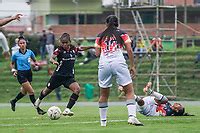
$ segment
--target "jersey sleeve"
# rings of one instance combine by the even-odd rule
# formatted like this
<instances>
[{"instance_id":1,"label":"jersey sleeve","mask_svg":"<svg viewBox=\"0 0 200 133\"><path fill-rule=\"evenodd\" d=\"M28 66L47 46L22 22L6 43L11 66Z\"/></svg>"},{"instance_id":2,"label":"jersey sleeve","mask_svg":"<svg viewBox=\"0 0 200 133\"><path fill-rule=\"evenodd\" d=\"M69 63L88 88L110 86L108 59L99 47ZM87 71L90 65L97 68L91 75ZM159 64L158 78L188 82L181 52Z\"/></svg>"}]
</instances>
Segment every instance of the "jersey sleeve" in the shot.
<instances>
[{"instance_id":1,"label":"jersey sleeve","mask_svg":"<svg viewBox=\"0 0 200 133\"><path fill-rule=\"evenodd\" d=\"M11 60L13 62L17 61L16 60L16 55L14 55L16 54L12 55Z\"/></svg>"},{"instance_id":2,"label":"jersey sleeve","mask_svg":"<svg viewBox=\"0 0 200 133\"><path fill-rule=\"evenodd\" d=\"M34 55L33 51L30 50L31 55L31 59L35 59L35 53Z\"/></svg>"},{"instance_id":3,"label":"jersey sleeve","mask_svg":"<svg viewBox=\"0 0 200 133\"><path fill-rule=\"evenodd\" d=\"M58 48L53 52L53 54L58 56L60 54L61 50L62 49Z\"/></svg>"},{"instance_id":4,"label":"jersey sleeve","mask_svg":"<svg viewBox=\"0 0 200 133\"><path fill-rule=\"evenodd\" d=\"M121 33L121 38L123 39L124 43L131 43L131 40L128 34L127 33L123 33L122 35Z\"/></svg>"},{"instance_id":5,"label":"jersey sleeve","mask_svg":"<svg viewBox=\"0 0 200 133\"><path fill-rule=\"evenodd\" d=\"M100 37L97 37L95 41L94 47L95 46L96 47L100 47L99 43Z\"/></svg>"},{"instance_id":6,"label":"jersey sleeve","mask_svg":"<svg viewBox=\"0 0 200 133\"><path fill-rule=\"evenodd\" d=\"M74 47L74 50L76 54L80 51L83 51L81 47Z\"/></svg>"}]
</instances>

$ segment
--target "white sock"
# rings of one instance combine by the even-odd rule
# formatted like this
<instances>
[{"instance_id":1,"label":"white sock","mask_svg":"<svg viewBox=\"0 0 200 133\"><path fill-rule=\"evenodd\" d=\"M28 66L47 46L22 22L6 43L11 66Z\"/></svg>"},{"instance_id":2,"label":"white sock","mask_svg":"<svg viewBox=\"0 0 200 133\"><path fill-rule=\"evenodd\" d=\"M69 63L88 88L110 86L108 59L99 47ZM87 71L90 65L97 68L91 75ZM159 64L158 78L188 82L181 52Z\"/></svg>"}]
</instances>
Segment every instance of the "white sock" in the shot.
<instances>
[{"instance_id":1,"label":"white sock","mask_svg":"<svg viewBox=\"0 0 200 133\"><path fill-rule=\"evenodd\" d=\"M100 118L101 121L103 121L107 120L107 109L109 108L105 107L107 108L99 108Z\"/></svg>"},{"instance_id":2,"label":"white sock","mask_svg":"<svg viewBox=\"0 0 200 133\"><path fill-rule=\"evenodd\" d=\"M127 105L128 112L128 116L131 117L132 116L136 117L136 105Z\"/></svg>"},{"instance_id":3,"label":"white sock","mask_svg":"<svg viewBox=\"0 0 200 133\"><path fill-rule=\"evenodd\" d=\"M151 95L155 97L157 100L162 101L168 101L168 99L163 95L157 92L153 91L152 91Z\"/></svg>"},{"instance_id":4,"label":"white sock","mask_svg":"<svg viewBox=\"0 0 200 133\"><path fill-rule=\"evenodd\" d=\"M101 126L106 126L107 121L107 117L108 103L106 102L104 103L99 103L99 108L100 120Z\"/></svg>"},{"instance_id":5,"label":"white sock","mask_svg":"<svg viewBox=\"0 0 200 133\"><path fill-rule=\"evenodd\" d=\"M133 116L136 117L136 106L135 102L136 104L135 100L131 99L130 99L125 102L127 103L128 115L129 117Z\"/></svg>"},{"instance_id":6,"label":"white sock","mask_svg":"<svg viewBox=\"0 0 200 133\"><path fill-rule=\"evenodd\" d=\"M107 108L99 108L100 118L100 122L101 126L106 126L107 124L107 109L109 108L105 107Z\"/></svg>"}]
</instances>

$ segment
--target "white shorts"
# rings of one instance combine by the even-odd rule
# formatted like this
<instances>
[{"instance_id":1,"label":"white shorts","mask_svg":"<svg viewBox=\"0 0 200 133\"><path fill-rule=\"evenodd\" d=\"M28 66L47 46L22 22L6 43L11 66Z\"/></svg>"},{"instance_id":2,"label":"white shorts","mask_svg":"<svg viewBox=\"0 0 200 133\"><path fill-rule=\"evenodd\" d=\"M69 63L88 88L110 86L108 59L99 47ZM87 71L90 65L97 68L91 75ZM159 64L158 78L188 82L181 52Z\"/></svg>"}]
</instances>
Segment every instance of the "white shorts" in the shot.
<instances>
[{"instance_id":1,"label":"white shorts","mask_svg":"<svg viewBox=\"0 0 200 133\"><path fill-rule=\"evenodd\" d=\"M148 97L143 98L144 102L144 105L142 106L138 106L140 105L136 104L137 108L137 111L146 116L159 116L159 114L156 110L157 106L156 104L157 104L154 99L156 97L150 96L146 96Z\"/></svg>"},{"instance_id":2,"label":"white shorts","mask_svg":"<svg viewBox=\"0 0 200 133\"><path fill-rule=\"evenodd\" d=\"M110 61L112 62L104 63L99 64L98 74L99 86L102 88L107 88L112 86L112 77L114 76L116 77L116 81L118 85L125 86L131 83L132 83L132 81L129 70L128 71L128 67L126 63L120 62L121 63L114 61Z\"/></svg>"}]
</instances>

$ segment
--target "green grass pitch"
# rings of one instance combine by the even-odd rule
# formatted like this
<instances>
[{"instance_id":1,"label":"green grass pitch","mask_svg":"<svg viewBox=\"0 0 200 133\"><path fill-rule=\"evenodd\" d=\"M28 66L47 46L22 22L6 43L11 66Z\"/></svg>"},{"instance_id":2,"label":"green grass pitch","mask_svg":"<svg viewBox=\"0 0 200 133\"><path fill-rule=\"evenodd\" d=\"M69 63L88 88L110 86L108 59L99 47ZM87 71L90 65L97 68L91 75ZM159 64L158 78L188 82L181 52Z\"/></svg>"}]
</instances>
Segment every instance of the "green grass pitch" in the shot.
<instances>
[{"instance_id":1,"label":"green grass pitch","mask_svg":"<svg viewBox=\"0 0 200 133\"><path fill-rule=\"evenodd\" d=\"M200 132L200 107L191 105L186 107L186 111L190 113L196 115L194 116L170 117L147 117L137 114L139 120L143 122L146 125L143 127L138 127L131 125L127 125L127 110L125 106L118 105L120 106L110 106L108 112L108 122L107 127L100 127L99 118L98 106L74 106L73 110L75 114L73 117L66 117L62 116L59 120L50 120L46 114L43 116L39 116L36 112L32 106L26 106L16 107L16 112L12 112L9 107L0 107L0 133L192 133L196 133ZM46 110L51 106L41 106ZM58 106L63 110L65 106Z\"/></svg>"}]
</instances>

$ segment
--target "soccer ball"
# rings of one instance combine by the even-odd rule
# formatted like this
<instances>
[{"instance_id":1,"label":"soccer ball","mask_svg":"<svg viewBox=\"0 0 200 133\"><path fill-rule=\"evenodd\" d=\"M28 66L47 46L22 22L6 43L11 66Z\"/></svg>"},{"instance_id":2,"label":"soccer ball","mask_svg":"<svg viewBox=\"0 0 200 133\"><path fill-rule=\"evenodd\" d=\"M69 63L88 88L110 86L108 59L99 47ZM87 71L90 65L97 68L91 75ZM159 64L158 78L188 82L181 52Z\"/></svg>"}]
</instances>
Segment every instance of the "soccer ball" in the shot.
<instances>
[{"instance_id":1,"label":"soccer ball","mask_svg":"<svg viewBox=\"0 0 200 133\"><path fill-rule=\"evenodd\" d=\"M49 108L47 112L48 115L51 120L58 120L61 116L61 112L60 108L56 106L53 106Z\"/></svg>"}]
</instances>

